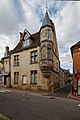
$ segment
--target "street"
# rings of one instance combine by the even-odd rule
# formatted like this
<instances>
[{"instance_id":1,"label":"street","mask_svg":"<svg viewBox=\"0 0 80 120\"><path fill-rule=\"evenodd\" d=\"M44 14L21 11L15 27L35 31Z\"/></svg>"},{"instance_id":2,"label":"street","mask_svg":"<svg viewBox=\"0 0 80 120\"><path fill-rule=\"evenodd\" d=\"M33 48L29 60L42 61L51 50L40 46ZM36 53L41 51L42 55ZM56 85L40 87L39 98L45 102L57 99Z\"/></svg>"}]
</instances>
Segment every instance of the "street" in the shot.
<instances>
[{"instance_id":1,"label":"street","mask_svg":"<svg viewBox=\"0 0 80 120\"><path fill-rule=\"evenodd\" d=\"M53 96L58 97L66 98L68 94L71 90L72 86L72 84L68 84L68 85L62 88L61 88L55 92L54 91Z\"/></svg>"},{"instance_id":2,"label":"street","mask_svg":"<svg viewBox=\"0 0 80 120\"><path fill-rule=\"evenodd\" d=\"M78 105L80 102L80 101L66 98L67 97L55 97L58 95L52 96L45 96L39 93L30 92L21 90L9 89L2 88L1 90L0 88L0 113L6 116L11 120L80 120L80 111L78 107ZM56 92L55 94L57 94Z\"/></svg>"}]
</instances>

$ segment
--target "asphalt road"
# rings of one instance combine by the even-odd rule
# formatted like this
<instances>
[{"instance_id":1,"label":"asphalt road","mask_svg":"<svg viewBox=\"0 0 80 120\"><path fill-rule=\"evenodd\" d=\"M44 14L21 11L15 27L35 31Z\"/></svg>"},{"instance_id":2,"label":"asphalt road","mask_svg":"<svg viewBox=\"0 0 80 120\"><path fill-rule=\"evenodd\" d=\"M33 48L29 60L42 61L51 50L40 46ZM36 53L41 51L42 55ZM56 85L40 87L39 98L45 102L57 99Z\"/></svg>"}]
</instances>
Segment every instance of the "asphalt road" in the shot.
<instances>
[{"instance_id":1,"label":"asphalt road","mask_svg":"<svg viewBox=\"0 0 80 120\"><path fill-rule=\"evenodd\" d=\"M58 97L67 98L68 93L71 91L72 84L68 84L68 85L59 89L53 93L52 94L53 96Z\"/></svg>"},{"instance_id":2,"label":"asphalt road","mask_svg":"<svg viewBox=\"0 0 80 120\"><path fill-rule=\"evenodd\" d=\"M0 89L0 113L4 114L6 116L12 120L80 120L80 112L77 105L80 103L80 101L75 100L71 99L64 98L51 96L44 96L40 94L36 93L30 93L26 91L16 90L9 89L9 90L2 89L1 91Z\"/></svg>"}]
</instances>

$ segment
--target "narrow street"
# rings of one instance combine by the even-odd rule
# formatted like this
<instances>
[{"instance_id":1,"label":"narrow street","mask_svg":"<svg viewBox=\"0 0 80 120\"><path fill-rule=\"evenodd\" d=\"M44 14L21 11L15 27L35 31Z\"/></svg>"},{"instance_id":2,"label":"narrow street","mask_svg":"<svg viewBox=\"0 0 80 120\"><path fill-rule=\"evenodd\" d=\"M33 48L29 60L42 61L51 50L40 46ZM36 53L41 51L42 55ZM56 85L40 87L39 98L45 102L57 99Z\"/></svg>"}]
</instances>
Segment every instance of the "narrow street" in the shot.
<instances>
[{"instance_id":1,"label":"narrow street","mask_svg":"<svg viewBox=\"0 0 80 120\"><path fill-rule=\"evenodd\" d=\"M68 90L70 89L70 85L67 85L63 90L63 88L55 92L55 95L52 97L55 99L51 99L51 96L43 96L42 94L30 92L21 90L9 89L0 89L0 114L2 114L6 116L7 118L7 120L9 119L10 120L80 120L80 111L78 107L78 105L80 102L80 101L72 99L68 99L66 98L67 92L67 88ZM4 120L6 119L2 119L0 120ZM64 89L64 93L63 91ZM66 90L66 94L65 92Z\"/></svg>"},{"instance_id":2,"label":"narrow street","mask_svg":"<svg viewBox=\"0 0 80 120\"><path fill-rule=\"evenodd\" d=\"M56 97L59 97L66 98L68 94L71 90L72 85L70 84L68 84L68 85L59 89L54 93L52 95Z\"/></svg>"}]
</instances>

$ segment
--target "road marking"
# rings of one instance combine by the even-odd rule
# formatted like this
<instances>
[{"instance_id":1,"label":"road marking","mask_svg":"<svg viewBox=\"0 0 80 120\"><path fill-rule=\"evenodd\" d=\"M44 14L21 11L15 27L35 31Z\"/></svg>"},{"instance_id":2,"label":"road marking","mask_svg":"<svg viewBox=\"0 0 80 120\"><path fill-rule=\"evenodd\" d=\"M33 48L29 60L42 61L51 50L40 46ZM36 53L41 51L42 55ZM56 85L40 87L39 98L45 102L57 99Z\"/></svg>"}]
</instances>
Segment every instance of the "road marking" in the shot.
<instances>
[{"instance_id":1,"label":"road marking","mask_svg":"<svg viewBox=\"0 0 80 120\"><path fill-rule=\"evenodd\" d=\"M9 92L13 92L10 90L1 89L0 92L2 93Z\"/></svg>"},{"instance_id":2,"label":"road marking","mask_svg":"<svg viewBox=\"0 0 80 120\"><path fill-rule=\"evenodd\" d=\"M10 120L10 119L1 113L0 114L0 120Z\"/></svg>"},{"instance_id":3,"label":"road marking","mask_svg":"<svg viewBox=\"0 0 80 120\"><path fill-rule=\"evenodd\" d=\"M22 98L19 100L24 101L26 100L26 98Z\"/></svg>"}]
</instances>

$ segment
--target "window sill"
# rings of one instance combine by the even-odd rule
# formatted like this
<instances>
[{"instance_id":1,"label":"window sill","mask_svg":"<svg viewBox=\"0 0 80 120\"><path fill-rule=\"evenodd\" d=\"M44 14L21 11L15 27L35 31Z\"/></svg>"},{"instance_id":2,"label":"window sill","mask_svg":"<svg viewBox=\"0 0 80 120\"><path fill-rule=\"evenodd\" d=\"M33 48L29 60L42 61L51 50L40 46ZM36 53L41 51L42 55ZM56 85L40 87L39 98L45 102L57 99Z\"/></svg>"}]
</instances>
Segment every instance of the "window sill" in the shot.
<instances>
[{"instance_id":1,"label":"window sill","mask_svg":"<svg viewBox=\"0 0 80 120\"><path fill-rule=\"evenodd\" d=\"M29 63L32 64L38 64L38 62L33 62L35 63Z\"/></svg>"},{"instance_id":2,"label":"window sill","mask_svg":"<svg viewBox=\"0 0 80 120\"><path fill-rule=\"evenodd\" d=\"M37 85L37 83L32 83L30 84L34 86L32 87L36 87Z\"/></svg>"},{"instance_id":3,"label":"window sill","mask_svg":"<svg viewBox=\"0 0 80 120\"><path fill-rule=\"evenodd\" d=\"M25 84L21 83L23 84L21 85L27 85Z\"/></svg>"},{"instance_id":4,"label":"window sill","mask_svg":"<svg viewBox=\"0 0 80 120\"><path fill-rule=\"evenodd\" d=\"M12 67L19 67L21 65L15 65Z\"/></svg>"}]
</instances>

